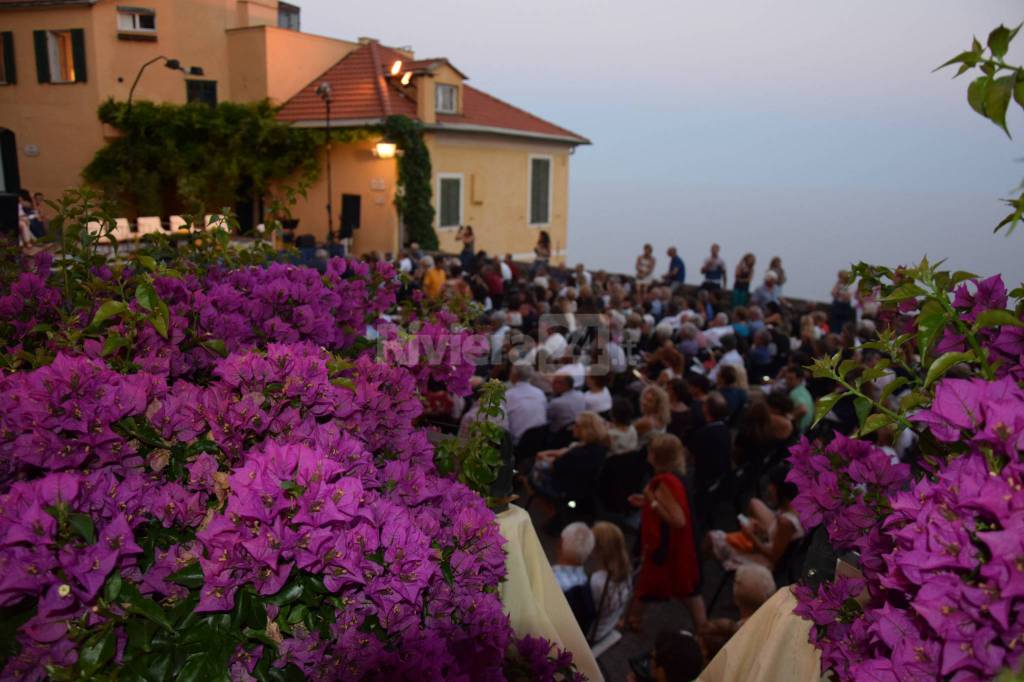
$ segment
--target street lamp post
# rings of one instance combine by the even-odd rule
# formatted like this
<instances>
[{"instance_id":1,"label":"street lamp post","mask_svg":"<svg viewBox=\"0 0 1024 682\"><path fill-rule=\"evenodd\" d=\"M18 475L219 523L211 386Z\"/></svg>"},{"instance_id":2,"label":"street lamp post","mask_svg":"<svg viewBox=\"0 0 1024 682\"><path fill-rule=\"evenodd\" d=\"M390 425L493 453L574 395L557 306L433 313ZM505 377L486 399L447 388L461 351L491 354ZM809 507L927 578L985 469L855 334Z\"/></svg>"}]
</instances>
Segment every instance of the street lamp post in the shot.
<instances>
[{"instance_id":1,"label":"street lamp post","mask_svg":"<svg viewBox=\"0 0 1024 682\"><path fill-rule=\"evenodd\" d=\"M332 90L330 84L324 80L317 88L316 93L325 102L325 144L326 148L325 159L327 182L327 202L326 207L328 218L328 227L327 236L329 244L334 242L333 220L333 193L331 159L331 100Z\"/></svg>"},{"instance_id":2,"label":"street lamp post","mask_svg":"<svg viewBox=\"0 0 1024 682\"><path fill-rule=\"evenodd\" d=\"M141 66L134 80L130 90L127 102L127 108L130 112L132 105L134 92L141 78L143 73L147 67L159 61L163 60L166 68L180 71L186 75L200 76L204 75L204 70L200 67L192 66L187 69L181 66L180 60L174 59L170 59L161 55L148 61Z\"/></svg>"}]
</instances>

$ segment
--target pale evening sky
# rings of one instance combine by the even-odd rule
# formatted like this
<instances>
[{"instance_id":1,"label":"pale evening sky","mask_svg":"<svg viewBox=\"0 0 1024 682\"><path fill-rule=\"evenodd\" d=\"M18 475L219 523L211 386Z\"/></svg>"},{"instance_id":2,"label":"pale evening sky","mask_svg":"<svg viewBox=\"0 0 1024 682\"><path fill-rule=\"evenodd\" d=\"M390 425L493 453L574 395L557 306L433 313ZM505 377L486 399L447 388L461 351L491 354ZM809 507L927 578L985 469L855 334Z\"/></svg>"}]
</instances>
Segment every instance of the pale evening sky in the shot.
<instances>
[{"instance_id":1,"label":"pale evening sky","mask_svg":"<svg viewBox=\"0 0 1024 682\"><path fill-rule=\"evenodd\" d=\"M1015 0L867 0L837 3L812 0L641 1L571 0L436 0L432 2L343 3L336 0L299 0L304 31L348 39L370 35L389 45L411 45L421 57L446 56L479 88L592 139L594 146L579 148L571 163L569 259L597 267L629 271L643 241L654 243L663 269L665 246L678 245L694 282L711 240L720 242L729 267L748 249L758 256L758 280L772 255L782 255L790 279L787 294L825 297L839 268L860 259L892 265L928 257L949 258L950 266L983 274L1002 272L1012 285L1024 279L1024 227L1008 239L990 230L1006 212L997 199L1008 195L1024 176L1019 144L968 108L965 99L967 76L951 82L952 71L930 71L1000 23L1014 25L1024 19L1024 5ZM1010 116L1011 133L1024 138L1024 116ZM1024 63L1024 35L1009 59Z\"/></svg>"}]
</instances>

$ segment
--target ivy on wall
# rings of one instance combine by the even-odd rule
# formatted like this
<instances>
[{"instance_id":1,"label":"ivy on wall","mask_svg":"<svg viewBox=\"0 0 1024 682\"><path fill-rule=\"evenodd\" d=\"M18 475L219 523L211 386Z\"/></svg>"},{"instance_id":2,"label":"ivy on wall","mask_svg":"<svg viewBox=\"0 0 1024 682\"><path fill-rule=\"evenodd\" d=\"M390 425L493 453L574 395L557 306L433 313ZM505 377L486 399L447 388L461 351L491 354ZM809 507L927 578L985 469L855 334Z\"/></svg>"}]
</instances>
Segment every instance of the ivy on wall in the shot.
<instances>
[{"instance_id":1,"label":"ivy on wall","mask_svg":"<svg viewBox=\"0 0 1024 682\"><path fill-rule=\"evenodd\" d=\"M100 106L98 113L100 121L118 129L123 134L98 151L82 174L87 182L104 190L126 215L144 215L197 214L235 205L238 201L265 196L273 182L285 180L299 174L299 187L305 187L319 175L316 151L323 143L323 135L315 130L295 128L276 119L277 110L266 101L252 104L222 103L214 107L198 103L182 105L135 102L129 110L125 103L109 100Z\"/></svg>"},{"instance_id":2,"label":"ivy on wall","mask_svg":"<svg viewBox=\"0 0 1024 682\"><path fill-rule=\"evenodd\" d=\"M387 118L383 127L383 133L391 141L396 143L403 153L398 162L398 189L395 202L399 215L406 227L407 241L418 243L425 250L435 250L438 246L438 239L433 227L435 213L432 202L432 170L429 152L423 139L423 128L420 123L404 116L395 115Z\"/></svg>"}]
</instances>

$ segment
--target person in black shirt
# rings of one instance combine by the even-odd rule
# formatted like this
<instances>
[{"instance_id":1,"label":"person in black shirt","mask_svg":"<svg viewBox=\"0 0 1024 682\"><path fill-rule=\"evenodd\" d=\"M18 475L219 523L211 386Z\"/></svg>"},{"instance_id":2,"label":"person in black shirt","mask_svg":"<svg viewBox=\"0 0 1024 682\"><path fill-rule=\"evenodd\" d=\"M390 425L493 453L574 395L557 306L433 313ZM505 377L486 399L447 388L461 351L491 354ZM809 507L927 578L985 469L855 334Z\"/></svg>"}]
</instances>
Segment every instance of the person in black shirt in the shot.
<instances>
[{"instance_id":1,"label":"person in black shirt","mask_svg":"<svg viewBox=\"0 0 1024 682\"><path fill-rule=\"evenodd\" d=\"M711 511L711 486L727 474L731 468L732 437L726 421L729 414L729 409L724 397L719 392L713 392L704 400L704 415L706 424L693 432L687 444L693 460L693 476L696 498L696 505L700 518L707 519Z\"/></svg>"}]
</instances>

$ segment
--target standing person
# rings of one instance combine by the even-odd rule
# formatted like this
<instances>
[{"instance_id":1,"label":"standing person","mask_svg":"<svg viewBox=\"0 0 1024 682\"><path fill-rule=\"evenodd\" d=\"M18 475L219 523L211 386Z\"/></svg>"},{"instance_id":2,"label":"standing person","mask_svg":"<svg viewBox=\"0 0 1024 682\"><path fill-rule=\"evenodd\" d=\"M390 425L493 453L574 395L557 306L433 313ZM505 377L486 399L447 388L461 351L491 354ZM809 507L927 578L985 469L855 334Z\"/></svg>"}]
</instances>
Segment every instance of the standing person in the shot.
<instances>
[{"instance_id":1,"label":"standing person","mask_svg":"<svg viewBox=\"0 0 1024 682\"><path fill-rule=\"evenodd\" d=\"M550 236L547 231L541 230L538 236L538 239L534 249L535 259L530 272L530 278L533 279L537 272L542 269L546 269L551 257L551 245Z\"/></svg>"},{"instance_id":2,"label":"standing person","mask_svg":"<svg viewBox=\"0 0 1024 682\"><path fill-rule=\"evenodd\" d=\"M850 287L851 272L842 270L837 273L837 280L831 291L832 301L830 309L828 322L830 330L835 333L841 333L846 323L854 321L855 314L852 304L853 296Z\"/></svg>"},{"instance_id":3,"label":"standing person","mask_svg":"<svg viewBox=\"0 0 1024 682\"><path fill-rule=\"evenodd\" d=\"M751 253L746 253L736 267L732 295L732 303L733 307L748 305L750 283L752 280L756 261L755 256Z\"/></svg>"},{"instance_id":4,"label":"standing person","mask_svg":"<svg viewBox=\"0 0 1024 682\"><path fill-rule=\"evenodd\" d=\"M685 282L686 271L684 262L678 254L676 247L668 247L667 255L670 260L669 269L665 276L665 284L669 286L674 294Z\"/></svg>"},{"instance_id":5,"label":"standing person","mask_svg":"<svg viewBox=\"0 0 1024 682\"><path fill-rule=\"evenodd\" d=\"M775 272L776 276L776 284L780 298L783 294L783 288L786 283L786 275L785 270L782 264L781 257L775 255L770 262L769 266L769 270Z\"/></svg>"},{"instance_id":6,"label":"standing person","mask_svg":"<svg viewBox=\"0 0 1024 682\"><path fill-rule=\"evenodd\" d=\"M643 389L640 399L640 405L642 416L634 422L640 445L646 445L656 436L665 432L671 418L669 398L665 390L656 385L648 385Z\"/></svg>"},{"instance_id":7,"label":"standing person","mask_svg":"<svg viewBox=\"0 0 1024 682\"><path fill-rule=\"evenodd\" d=\"M727 287L727 271L725 261L719 256L720 246L716 243L711 245L711 253L710 258L706 259L701 269L704 279L701 288L713 291L717 291Z\"/></svg>"},{"instance_id":8,"label":"standing person","mask_svg":"<svg viewBox=\"0 0 1024 682\"><path fill-rule=\"evenodd\" d=\"M468 274L472 272L475 260L475 236L471 225L459 226L456 238L463 245L459 256L461 265L464 272Z\"/></svg>"},{"instance_id":9,"label":"standing person","mask_svg":"<svg viewBox=\"0 0 1024 682\"><path fill-rule=\"evenodd\" d=\"M586 633L590 642L595 643L602 640L612 632L628 604L631 586L631 566L624 535L617 525L603 521L593 524L592 531L595 542L594 549L591 556L596 558L597 567L590 577L590 585L596 612L596 618L590 632Z\"/></svg>"},{"instance_id":10,"label":"standing person","mask_svg":"<svg viewBox=\"0 0 1024 682\"><path fill-rule=\"evenodd\" d=\"M640 533L642 552L642 562L634 588L634 598L630 608L628 627L638 631L641 626L646 601L674 598L682 600L689 611L696 630L706 621L706 609L700 592L701 577L695 539L694 518L691 513L685 482L685 453L682 443L673 435L665 434L657 437L648 448L648 461L656 473L642 492L629 497L630 504L642 509Z\"/></svg>"},{"instance_id":11,"label":"standing person","mask_svg":"<svg viewBox=\"0 0 1024 682\"><path fill-rule=\"evenodd\" d=\"M643 249L643 253L637 257L635 268L636 268L636 281L638 293L643 296L654 280L654 272L656 265L656 259L653 255L653 248L651 244L644 244Z\"/></svg>"}]
</instances>

